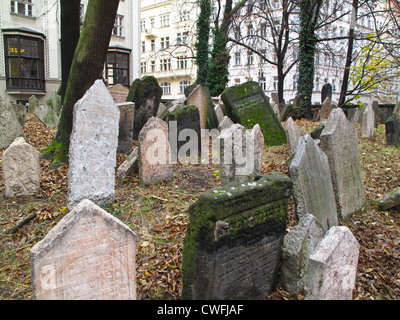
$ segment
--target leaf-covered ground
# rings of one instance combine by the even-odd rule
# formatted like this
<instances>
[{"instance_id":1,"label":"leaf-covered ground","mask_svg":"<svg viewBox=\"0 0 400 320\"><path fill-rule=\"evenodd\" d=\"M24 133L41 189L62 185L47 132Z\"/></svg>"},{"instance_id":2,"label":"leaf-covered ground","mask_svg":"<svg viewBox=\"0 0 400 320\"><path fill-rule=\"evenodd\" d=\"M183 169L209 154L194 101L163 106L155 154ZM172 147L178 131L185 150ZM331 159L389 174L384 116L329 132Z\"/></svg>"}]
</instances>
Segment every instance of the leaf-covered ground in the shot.
<instances>
[{"instance_id":1,"label":"leaf-covered ground","mask_svg":"<svg viewBox=\"0 0 400 320\"><path fill-rule=\"evenodd\" d=\"M174 165L174 181L144 186L135 174L116 185L116 201L104 208L131 228L137 234L137 299L178 299L182 290L181 273L181 260L182 244L188 221L188 208L202 193L219 187L218 167L214 165ZM360 251L354 299L400 299L400 210L379 211L377 205L384 193L400 185L400 149L385 145L385 126L380 125L374 137L369 139L359 138L365 188L368 199L367 205L357 214L342 223L350 228L360 244ZM67 212L66 206L67 190L67 164L53 170L48 169L49 161L41 160L42 175L40 196L26 199L5 199L4 178L0 178L0 299L33 299L30 269L30 250L34 244L41 240L47 233ZM29 144L40 150L51 142L55 131L42 125L35 117L28 115L24 131ZM287 174L288 169L287 164L288 154L286 146L266 148L263 157L263 172L280 171ZM295 299L304 299L304 293L288 295L279 284L276 292L267 298L272 300ZM297 223L293 199L289 206L287 231L291 230ZM310 132L319 124L307 121L297 121L303 135ZM20 222L29 216L33 219L20 227ZM127 155L118 155L118 165L124 161Z\"/></svg>"}]
</instances>

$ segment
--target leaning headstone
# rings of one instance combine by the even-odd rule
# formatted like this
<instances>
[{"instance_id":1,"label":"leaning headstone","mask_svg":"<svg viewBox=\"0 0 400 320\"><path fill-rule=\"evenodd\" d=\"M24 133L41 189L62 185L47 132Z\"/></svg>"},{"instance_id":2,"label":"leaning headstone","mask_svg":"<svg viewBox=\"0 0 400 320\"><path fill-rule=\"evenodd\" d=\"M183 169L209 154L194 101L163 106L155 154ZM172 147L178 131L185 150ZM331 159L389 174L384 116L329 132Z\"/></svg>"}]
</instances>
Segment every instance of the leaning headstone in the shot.
<instances>
[{"instance_id":1,"label":"leaning headstone","mask_svg":"<svg viewBox=\"0 0 400 320\"><path fill-rule=\"evenodd\" d=\"M292 293L304 290L305 282L305 276L309 257L325 235L325 230L313 215L310 214L306 214L301 217L297 225L290 232L286 234L283 241L282 250L281 276L283 285L286 291Z\"/></svg>"},{"instance_id":2,"label":"leaning headstone","mask_svg":"<svg viewBox=\"0 0 400 320\"><path fill-rule=\"evenodd\" d=\"M168 114L169 109L168 109L166 105L160 102L159 107L157 113L157 117L163 120L165 120Z\"/></svg>"},{"instance_id":3,"label":"leaning headstone","mask_svg":"<svg viewBox=\"0 0 400 320\"><path fill-rule=\"evenodd\" d=\"M332 88L331 84L327 83L323 85L321 92L321 104L323 104L323 103L328 96L331 101L332 99Z\"/></svg>"},{"instance_id":4,"label":"leaning headstone","mask_svg":"<svg viewBox=\"0 0 400 320\"><path fill-rule=\"evenodd\" d=\"M35 109L38 105L39 101L37 97L33 95L29 98L28 103L28 112L30 113L34 113Z\"/></svg>"},{"instance_id":5,"label":"leaning headstone","mask_svg":"<svg viewBox=\"0 0 400 320\"><path fill-rule=\"evenodd\" d=\"M365 203L366 199L363 183L362 171L359 147L357 136L357 131L351 123L347 119L341 107L332 110L327 122L320 136L320 147L324 151L328 158L336 202L338 206L341 217L345 218L361 209Z\"/></svg>"},{"instance_id":6,"label":"leaning headstone","mask_svg":"<svg viewBox=\"0 0 400 320\"><path fill-rule=\"evenodd\" d=\"M48 233L45 238L34 246L31 251L31 259L32 281L35 298L39 300L117 300L136 299L136 236L129 228L116 218L88 200L83 200L54 227Z\"/></svg>"},{"instance_id":7,"label":"leaning headstone","mask_svg":"<svg viewBox=\"0 0 400 320\"><path fill-rule=\"evenodd\" d=\"M40 166L39 161L40 153L32 146L26 142L23 137L17 137L14 141L3 154L2 162L2 166L5 188L5 194L7 198L26 197L37 195L40 191Z\"/></svg>"},{"instance_id":8,"label":"leaning headstone","mask_svg":"<svg viewBox=\"0 0 400 320\"><path fill-rule=\"evenodd\" d=\"M25 136L17 116L13 108L11 103L0 100L0 148L6 148L12 144L16 137L23 137Z\"/></svg>"},{"instance_id":9,"label":"leaning headstone","mask_svg":"<svg viewBox=\"0 0 400 320\"><path fill-rule=\"evenodd\" d=\"M168 131L168 126L166 122L156 117L151 117L139 133L139 147L138 151L139 171L139 177L143 182L145 184L151 184L162 180L169 181L173 179L172 165L170 159L170 149Z\"/></svg>"},{"instance_id":10,"label":"leaning headstone","mask_svg":"<svg viewBox=\"0 0 400 320\"><path fill-rule=\"evenodd\" d=\"M322 104L321 109L320 116L320 120L324 120L328 119L330 113L332 108L331 103L331 101L329 97L326 97Z\"/></svg>"},{"instance_id":11,"label":"leaning headstone","mask_svg":"<svg viewBox=\"0 0 400 320\"><path fill-rule=\"evenodd\" d=\"M286 217L288 201L290 195L291 181L286 175L278 172L273 172L265 176L258 177L255 181L243 184L239 183L231 183L219 189L202 194L197 201L189 207L189 226L183 243L182 262L182 276L183 284L182 299L222 300L231 299L263 299L275 289L279 267L282 240L286 230Z\"/></svg>"},{"instance_id":12,"label":"leaning headstone","mask_svg":"<svg viewBox=\"0 0 400 320\"><path fill-rule=\"evenodd\" d=\"M366 138L371 137L374 135L374 121L375 115L371 105L368 104L365 109L362 115L361 124L361 135Z\"/></svg>"},{"instance_id":13,"label":"leaning headstone","mask_svg":"<svg viewBox=\"0 0 400 320\"><path fill-rule=\"evenodd\" d=\"M119 127L118 144L117 153L130 154L132 147L133 133L134 111L135 106L133 102L123 102L116 104L120 112Z\"/></svg>"},{"instance_id":14,"label":"leaning headstone","mask_svg":"<svg viewBox=\"0 0 400 320\"><path fill-rule=\"evenodd\" d=\"M70 139L69 156L68 187L68 206L70 209L84 199L88 199L99 205L113 201L115 196L115 180L116 152L118 144L118 140L119 110L107 89L102 80L97 80L81 99L75 104L73 114L73 126Z\"/></svg>"},{"instance_id":15,"label":"leaning headstone","mask_svg":"<svg viewBox=\"0 0 400 320\"><path fill-rule=\"evenodd\" d=\"M295 109L299 109L301 106L304 100L305 95L302 93L298 93L293 101L293 103L290 103L286 105L285 106L280 113L280 121L284 122L285 121L286 121L289 116Z\"/></svg>"},{"instance_id":16,"label":"leaning headstone","mask_svg":"<svg viewBox=\"0 0 400 320\"><path fill-rule=\"evenodd\" d=\"M230 127L234 124L232 120L227 116L224 116L222 120L220 122L218 128L218 129L221 133L224 129L226 129Z\"/></svg>"},{"instance_id":17,"label":"leaning headstone","mask_svg":"<svg viewBox=\"0 0 400 320\"><path fill-rule=\"evenodd\" d=\"M216 115L218 119L219 124L220 123L225 115L224 114L222 109L221 104L218 103L214 108Z\"/></svg>"},{"instance_id":18,"label":"leaning headstone","mask_svg":"<svg viewBox=\"0 0 400 320\"><path fill-rule=\"evenodd\" d=\"M196 105L199 109L200 121L200 125L201 129L212 129L218 127L218 120L210 94L208 88L201 85L197 85L194 89L187 97L187 104L191 104Z\"/></svg>"},{"instance_id":19,"label":"leaning headstone","mask_svg":"<svg viewBox=\"0 0 400 320\"><path fill-rule=\"evenodd\" d=\"M286 122L285 133L286 131L287 144L289 152L289 154L293 154L295 151L299 138L301 137L299 128L298 127L295 123L295 121L291 118L293 117L289 117Z\"/></svg>"},{"instance_id":20,"label":"leaning headstone","mask_svg":"<svg viewBox=\"0 0 400 320\"><path fill-rule=\"evenodd\" d=\"M260 147L259 141L261 141L255 131L261 132L258 125L250 132L246 128L239 124L233 124L230 128L223 130L217 139L220 150L219 153L220 157L219 170L221 182L221 186L233 181L245 183L246 182L253 181L256 176L260 174L261 164L260 158L262 154Z\"/></svg>"},{"instance_id":21,"label":"leaning headstone","mask_svg":"<svg viewBox=\"0 0 400 320\"><path fill-rule=\"evenodd\" d=\"M140 131L146 123L149 118L153 116L156 117L162 94L162 89L159 85L156 78L152 76L145 76L140 79L137 79L133 82L128 95L125 101L130 101L135 103L134 119L133 130L133 139L137 140Z\"/></svg>"},{"instance_id":22,"label":"leaning headstone","mask_svg":"<svg viewBox=\"0 0 400 320\"><path fill-rule=\"evenodd\" d=\"M59 118L57 114L50 106L46 105L40 105L35 108L34 115L46 126L51 127L55 127L57 126L59 122Z\"/></svg>"},{"instance_id":23,"label":"leaning headstone","mask_svg":"<svg viewBox=\"0 0 400 320\"><path fill-rule=\"evenodd\" d=\"M307 134L299 139L293 158L289 167L290 176L293 182L293 190L296 206L296 212L299 218L306 213L313 214L327 231L330 227L338 225L338 220L334 192L331 177L328 159L324 152L320 149L316 142Z\"/></svg>"},{"instance_id":24,"label":"leaning headstone","mask_svg":"<svg viewBox=\"0 0 400 320\"><path fill-rule=\"evenodd\" d=\"M124 162L118 167L117 172L117 177L120 179L124 179L131 175L133 173L137 173L139 172L138 153L138 148L136 147L130 154Z\"/></svg>"},{"instance_id":25,"label":"leaning headstone","mask_svg":"<svg viewBox=\"0 0 400 320\"><path fill-rule=\"evenodd\" d=\"M285 131L270 104L269 99L264 93L258 82L251 81L240 85L231 87L226 89L221 96L222 99L226 108L226 114L235 123L239 123L248 129L252 129L254 125L259 124L264 136L265 145L281 145L286 143L286 138Z\"/></svg>"},{"instance_id":26,"label":"leaning headstone","mask_svg":"<svg viewBox=\"0 0 400 320\"><path fill-rule=\"evenodd\" d=\"M386 144L389 145L400 146L399 124L399 119L397 116L393 115L389 117L385 123Z\"/></svg>"},{"instance_id":27,"label":"leaning headstone","mask_svg":"<svg viewBox=\"0 0 400 320\"><path fill-rule=\"evenodd\" d=\"M318 245L308 261L305 290L307 300L351 300L355 286L355 282L359 252L360 245L353 235L349 228L342 226L336 226L329 229L325 236Z\"/></svg>"},{"instance_id":28,"label":"leaning headstone","mask_svg":"<svg viewBox=\"0 0 400 320\"><path fill-rule=\"evenodd\" d=\"M385 194L379 204L379 208L384 211L387 210L398 207L400 207L400 187L397 188Z\"/></svg>"}]
</instances>

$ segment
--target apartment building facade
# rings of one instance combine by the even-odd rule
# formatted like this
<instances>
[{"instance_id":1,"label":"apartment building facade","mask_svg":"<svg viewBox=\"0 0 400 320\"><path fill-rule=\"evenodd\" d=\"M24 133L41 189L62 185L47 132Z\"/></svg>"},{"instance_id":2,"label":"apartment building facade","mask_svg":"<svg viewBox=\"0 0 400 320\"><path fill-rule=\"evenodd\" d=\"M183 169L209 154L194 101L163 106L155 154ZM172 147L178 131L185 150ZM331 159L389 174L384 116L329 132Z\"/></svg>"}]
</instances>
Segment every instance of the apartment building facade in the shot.
<instances>
[{"instance_id":1,"label":"apartment building facade","mask_svg":"<svg viewBox=\"0 0 400 320\"><path fill-rule=\"evenodd\" d=\"M0 97L19 103L26 103L31 95L35 95L43 105L55 90L57 91L61 82L61 53L60 44L61 40L60 25L60 2L56 0L1 0L0 5L0 28L1 32L0 49ZM119 5L118 12L105 64L104 77L110 85L120 83L129 86L134 79L140 76L139 63L140 58L139 45L140 2L133 0L121 0ZM88 0L81 0L81 22L83 23L84 15L86 11Z\"/></svg>"}]
</instances>

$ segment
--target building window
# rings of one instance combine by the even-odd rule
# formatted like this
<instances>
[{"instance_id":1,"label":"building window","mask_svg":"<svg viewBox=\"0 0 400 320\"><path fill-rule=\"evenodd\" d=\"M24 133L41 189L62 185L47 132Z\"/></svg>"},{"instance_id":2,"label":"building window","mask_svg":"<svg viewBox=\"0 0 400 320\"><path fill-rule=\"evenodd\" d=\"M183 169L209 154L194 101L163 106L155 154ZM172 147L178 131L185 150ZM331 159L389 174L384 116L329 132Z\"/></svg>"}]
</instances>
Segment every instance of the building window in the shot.
<instances>
[{"instance_id":1,"label":"building window","mask_svg":"<svg viewBox=\"0 0 400 320\"><path fill-rule=\"evenodd\" d=\"M183 10L182 12L181 10L180 17L180 21L183 22L181 21L185 21L189 20L189 11L185 10Z\"/></svg>"},{"instance_id":2,"label":"building window","mask_svg":"<svg viewBox=\"0 0 400 320\"><path fill-rule=\"evenodd\" d=\"M184 93L186 86L187 88L190 84L190 81L186 80L184 80L180 82L179 85L179 93Z\"/></svg>"},{"instance_id":3,"label":"building window","mask_svg":"<svg viewBox=\"0 0 400 320\"><path fill-rule=\"evenodd\" d=\"M241 36L241 31L240 26L239 28L238 26L234 28L234 36L236 40L240 40Z\"/></svg>"},{"instance_id":4,"label":"building window","mask_svg":"<svg viewBox=\"0 0 400 320\"><path fill-rule=\"evenodd\" d=\"M298 75L293 75L293 90L297 90L298 79Z\"/></svg>"},{"instance_id":5,"label":"building window","mask_svg":"<svg viewBox=\"0 0 400 320\"><path fill-rule=\"evenodd\" d=\"M33 16L33 0L11 0L11 12L17 14L19 14L31 17Z\"/></svg>"},{"instance_id":6,"label":"building window","mask_svg":"<svg viewBox=\"0 0 400 320\"><path fill-rule=\"evenodd\" d=\"M151 44L150 42L151 46L151 51L155 51L155 39L151 39Z\"/></svg>"},{"instance_id":7,"label":"building window","mask_svg":"<svg viewBox=\"0 0 400 320\"><path fill-rule=\"evenodd\" d=\"M254 56L252 51L248 51L247 56L247 63L248 65L252 65L254 62Z\"/></svg>"},{"instance_id":8,"label":"building window","mask_svg":"<svg viewBox=\"0 0 400 320\"><path fill-rule=\"evenodd\" d=\"M181 32L183 33L179 32L181 33L177 33L177 43L178 45L183 44L187 44L188 40L188 37L189 33L187 32Z\"/></svg>"},{"instance_id":9,"label":"building window","mask_svg":"<svg viewBox=\"0 0 400 320\"><path fill-rule=\"evenodd\" d=\"M155 72L155 62L153 59L150 63L151 72Z\"/></svg>"},{"instance_id":10,"label":"building window","mask_svg":"<svg viewBox=\"0 0 400 320\"><path fill-rule=\"evenodd\" d=\"M7 90L26 90L45 91L44 61L44 42L42 39L18 35L4 35L5 49L5 56L7 85Z\"/></svg>"},{"instance_id":11,"label":"building window","mask_svg":"<svg viewBox=\"0 0 400 320\"><path fill-rule=\"evenodd\" d=\"M146 52L146 45L145 41L141 41L141 52Z\"/></svg>"},{"instance_id":12,"label":"building window","mask_svg":"<svg viewBox=\"0 0 400 320\"><path fill-rule=\"evenodd\" d=\"M169 37L165 37L161 38L161 49L165 49L169 47Z\"/></svg>"},{"instance_id":13,"label":"building window","mask_svg":"<svg viewBox=\"0 0 400 320\"><path fill-rule=\"evenodd\" d=\"M164 94L171 94L171 87L170 83L166 82L164 82L160 84L161 89L162 87L163 93Z\"/></svg>"},{"instance_id":14,"label":"building window","mask_svg":"<svg viewBox=\"0 0 400 320\"><path fill-rule=\"evenodd\" d=\"M117 36L123 37L123 16L119 15L117 15L115 21L114 27L113 28L112 35Z\"/></svg>"},{"instance_id":15,"label":"building window","mask_svg":"<svg viewBox=\"0 0 400 320\"><path fill-rule=\"evenodd\" d=\"M241 54L240 52L236 52L235 55L235 66L237 66L241 65Z\"/></svg>"},{"instance_id":16,"label":"building window","mask_svg":"<svg viewBox=\"0 0 400 320\"><path fill-rule=\"evenodd\" d=\"M160 18L160 26L163 27L169 27L169 15L162 15Z\"/></svg>"},{"instance_id":17,"label":"building window","mask_svg":"<svg viewBox=\"0 0 400 320\"><path fill-rule=\"evenodd\" d=\"M141 62L141 73L143 74L147 72L146 63L147 62Z\"/></svg>"},{"instance_id":18,"label":"building window","mask_svg":"<svg viewBox=\"0 0 400 320\"><path fill-rule=\"evenodd\" d=\"M278 78L279 77L275 76L273 78L273 90L276 90L274 91L278 90Z\"/></svg>"},{"instance_id":19,"label":"building window","mask_svg":"<svg viewBox=\"0 0 400 320\"><path fill-rule=\"evenodd\" d=\"M164 58L166 59L161 59L160 64L160 70L163 71L167 71L171 70L171 62L170 58Z\"/></svg>"},{"instance_id":20,"label":"building window","mask_svg":"<svg viewBox=\"0 0 400 320\"><path fill-rule=\"evenodd\" d=\"M130 86L129 71L129 53L122 52L118 51L109 51L107 55L106 62L105 73L105 77L108 81L108 85L122 84L128 87Z\"/></svg>"},{"instance_id":21,"label":"building window","mask_svg":"<svg viewBox=\"0 0 400 320\"><path fill-rule=\"evenodd\" d=\"M259 83L263 91L264 90L265 92L266 88L266 79L263 71L261 70L259 70Z\"/></svg>"},{"instance_id":22,"label":"building window","mask_svg":"<svg viewBox=\"0 0 400 320\"><path fill-rule=\"evenodd\" d=\"M185 57L178 57L177 64L178 62L178 69L186 69L187 67L187 58Z\"/></svg>"},{"instance_id":23,"label":"building window","mask_svg":"<svg viewBox=\"0 0 400 320\"><path fill-rule=\"evenodd\" d=\"M140 28L141 32L144 32L145 30L145 20L141 20L140 23Z\"/></svg>"},{"instance_id":24,"label":"building window","mask_svg":"<svg viewBox=\"0 0 400 320\"><path fill-rule=\"evenodd\" d=\"M150 24L151 28L155 28L155 18L150 18Z\"/></svg>"}]
</instances>

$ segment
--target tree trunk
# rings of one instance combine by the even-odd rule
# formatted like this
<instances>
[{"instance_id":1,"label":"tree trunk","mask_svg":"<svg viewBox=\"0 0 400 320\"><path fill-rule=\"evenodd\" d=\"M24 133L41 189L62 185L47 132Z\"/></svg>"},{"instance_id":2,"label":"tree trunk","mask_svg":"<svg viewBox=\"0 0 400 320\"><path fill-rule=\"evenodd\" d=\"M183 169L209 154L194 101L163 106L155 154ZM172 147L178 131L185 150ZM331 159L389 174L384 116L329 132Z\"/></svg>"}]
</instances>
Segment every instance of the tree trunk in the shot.
<instances>
[{"instance_id":1,"label":"tree trunk","mask_svg":"<svg viewBox=\"0 0 400 320\"><path fill-rule=\"evenodd\" d=\"M62 72L61 93L61 100L64 100L68 79L69 73L73 58L76 46L78 42L80 34L80 0L60 0L61 10L61 68Z\"/></svg>"},{"instance_id":2,"label":"tree trunk","mask_svg":"<svg viewBox=\"0 0 400 320\"><path fill-rule=\"evenodd\" d=\"M55 139L57 145L62 144L67 151L69 146L69 140L72 129L73 115L73 108L75 104L93 84L98 79L102 79L105 60L119 3L119 0L100 1L98 0L89 0L82 30L74 55L69 76L57 133Z\"/></svg>"},{"instance_id":3,"label":"tree trunk","mask_svg":"<svg viewBox=\"0 0 400 320\"><path fill-rule=\"evenodd\" d=\"M195 44L196 52L196 63L198 67L196 83L202 85L206 84L207 77L209 70L209 40L211 25L210 27L211 17L211 0L200 0L200 14L197 23L198 32L196 46Z\"/></svg>"}]
</instances>

